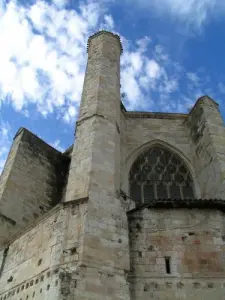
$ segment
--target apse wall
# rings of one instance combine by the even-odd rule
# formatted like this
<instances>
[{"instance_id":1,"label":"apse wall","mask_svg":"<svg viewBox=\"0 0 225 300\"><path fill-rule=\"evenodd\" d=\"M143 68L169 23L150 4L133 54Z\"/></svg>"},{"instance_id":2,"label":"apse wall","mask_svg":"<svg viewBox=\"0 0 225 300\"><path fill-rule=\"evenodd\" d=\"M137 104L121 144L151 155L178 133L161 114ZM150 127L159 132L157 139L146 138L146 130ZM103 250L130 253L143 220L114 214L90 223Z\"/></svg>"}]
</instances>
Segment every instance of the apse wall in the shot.
<instances>
[{"instance_id":1,"label":"apse wall","mask_svg":"<svg viewBox=\"0 0 225 300\"><path fill-rule=\"evenodd\" d=\"M159 209L145 208L138 210L134 210L128 213L129 217L130 252L131 262L131 272L129 278L131 284L132 296L132 300L141 299L158 299L163 300L186 299L224 299L225 275L225 258L224 253L225 247L224 222L224 213L217 210L183 209Z\"/></svg>"},{"instance_id":2,"label":"apse wall","mask_svg":"<svg viewBox=\"0 0 225 300\"><path fill-rule=\"evenodd\" d=\"M121 186L124 191L129 193L129 184L128 182L129 172L133 162L142 151L154 144L158 143L179 154L191 171L194 183L195 198L220 199L224 199L225 185L225 153L224 149L225 141L225 129L223 120L217 103L208 96L203 96L197 100L189 114L169 113L126 112L122 109L121 144Z\"/></svg>"},{"instance_id":3,"label":"apse wall","mask_svg":"<svg viewBox=\"0 0 225 300\"><path fill-rule=\"evenodd\" d=\"M150 147L156 143L158 143L173 152L177 153L181 158L189 169L193 178L194 183L195 197L200 198L201 194L193 165L193 160L194 154L192 150L192 142L190 138L189 133L184 122L187 118L187 114L146 113L130 112L124 112L121 117L121 189L129 195L129 171L134 161L146 148Z\"/></svg>"}]
</instances>

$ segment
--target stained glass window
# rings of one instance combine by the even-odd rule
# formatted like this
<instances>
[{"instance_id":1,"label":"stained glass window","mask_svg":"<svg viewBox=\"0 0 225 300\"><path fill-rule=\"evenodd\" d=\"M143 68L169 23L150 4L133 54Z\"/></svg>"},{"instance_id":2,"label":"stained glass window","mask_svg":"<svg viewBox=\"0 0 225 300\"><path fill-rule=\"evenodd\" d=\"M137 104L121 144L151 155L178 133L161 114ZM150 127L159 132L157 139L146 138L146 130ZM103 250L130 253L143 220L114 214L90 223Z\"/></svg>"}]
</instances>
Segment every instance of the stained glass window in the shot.
<instances>
[{"instance_id":1,"label":"stained glass window","mask_svg":"<svg viewBox=\"0 0 225 300\"><path fill-rule=\"evenodd\" d=\"M149 149L145 151L136 159L131 168L129 177L130 187L130 196L138 203L146 203L152 200L172 198L173 199L189 199L194 197L193 184L190 173L178 155L162 147L158 146Z\"/></svg>"}]
</instances>

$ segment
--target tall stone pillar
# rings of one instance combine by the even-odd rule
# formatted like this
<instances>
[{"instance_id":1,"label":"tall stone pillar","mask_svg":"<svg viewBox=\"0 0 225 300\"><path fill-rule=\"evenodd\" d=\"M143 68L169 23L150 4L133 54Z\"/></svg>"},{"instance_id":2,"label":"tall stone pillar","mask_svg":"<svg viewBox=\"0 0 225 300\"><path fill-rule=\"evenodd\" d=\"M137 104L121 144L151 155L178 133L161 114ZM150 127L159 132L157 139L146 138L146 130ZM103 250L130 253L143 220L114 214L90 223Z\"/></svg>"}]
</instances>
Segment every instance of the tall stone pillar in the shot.
<instances>
[{"instance_id":1,"label":"tall stone pillar","mask_svg":"<svg viewBox=\"0 0 225 300\"><path fill-rule=\"evenodd\" d=\"M122 49L119 37L109 32L101 31L89 38L88 45L88 62L85 77L79 117L76 128L76 138L72 155L71 164L65 201L74 201L74 203L86 200L87 211L83 218L81 228L83 228L83 239L82 253L78 253L80 262L77 270L72 262L68 267L76 270L79 277L74 294L80 300L98 299L129 300L129 285L126 278L130 267L129 260L129 253L128 228L126 212L126 205L118 195L120 174L120 56Z\"/></svg>"},{"instance_id":2,"label":"tall stone pillar","mask_svg":"<svg viewBox=\"0 0 225 300\"><path fill-rule=\"evenodd\" d=\"M88 60L84 83L79 117L76 128L76 139L73 151L67 189L66 201L87 197L91 189L99 188L113 194L119 189L118 177L119 152L120 102L120 56L122 49L119 37L109 32L101 31L89 38L88 43Z\"/></svg>"},{"instance_id":3,"label":"tall stone pillar","mask_svg":"<svg viewBox=\"0 0 225 300\"><path fill-rule=\"evenodd\" d=\"M201 198L210 198L225 199L225 129L221 114L217 103L207 96L200 97L189 115L186 123L193 143L193 155L196 173L200 190Z\"/></svg>"}]
</instances>

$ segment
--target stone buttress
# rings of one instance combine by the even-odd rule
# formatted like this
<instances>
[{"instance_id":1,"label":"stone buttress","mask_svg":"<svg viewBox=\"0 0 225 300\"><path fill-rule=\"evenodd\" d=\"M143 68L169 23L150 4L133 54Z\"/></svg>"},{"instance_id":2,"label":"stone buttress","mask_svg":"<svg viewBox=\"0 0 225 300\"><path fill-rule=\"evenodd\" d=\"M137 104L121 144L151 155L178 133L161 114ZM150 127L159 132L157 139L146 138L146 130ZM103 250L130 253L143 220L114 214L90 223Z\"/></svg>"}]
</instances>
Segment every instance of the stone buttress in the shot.
<instances>
[{"instance_id":1,"label":"stone buttress","mask_svg":"<svg viewBox=\"0 0 225 300\"><path fill-rule=\"evenodd\" d=\"M86 198L87 204L87 213L84 219L84 230L83 247L80 264L81 268L85 268L82 281L79 288L79 281L74 295L79 295L79 299L129 299L129 286L126 280L126 275L129 268L129 261L128 230L126 212L121 199L119 198L120 132L120 59L122 48L119 37L111 33L102 31L89 38L88 45L88 60L79 115L76 128L76 139L72 155L66 195L66 202L79 201Z\"/></svg>"},{"instance_id":2,"label":"stone buttress","mask_svg":"<svg viewBox=\"0 0 225 300\"><path fill-rule=\"evenodd\" d=\"M200 197L204 199L205 198L224 199L225 191L225 153L224 149L225 143L225 129L222 117L219 111L218 104L208 96L200 97L189 114L185 124L187 126L190 137L190 142L192 142L192 149L193 161L198 183L200 188Z\"/></svg>"}]
</instances>

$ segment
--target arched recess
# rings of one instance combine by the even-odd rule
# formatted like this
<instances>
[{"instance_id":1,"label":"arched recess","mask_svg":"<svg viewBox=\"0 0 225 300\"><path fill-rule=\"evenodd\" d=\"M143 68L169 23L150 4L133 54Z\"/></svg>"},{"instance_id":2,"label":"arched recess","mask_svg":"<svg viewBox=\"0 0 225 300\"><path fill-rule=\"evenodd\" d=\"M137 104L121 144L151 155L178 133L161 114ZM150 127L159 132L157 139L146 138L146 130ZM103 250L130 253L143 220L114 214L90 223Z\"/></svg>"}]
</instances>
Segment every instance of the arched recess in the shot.
<instances>
[{"instance_id":1,"label":"arched recess","mask_svg":"<svg viewBox=\"0 0 225 300\"><path fill-rule=\"evenodd\" d=\"M123 183L122 189L123 189L134 199L134 191L131 190L136 188L130 186L136 182L138 187L136 193L140 193L140 198L136 197L136 202L146 202L151 199L173 198L175 199L200 198L200 191L196 179L194 170L190 162L181 151L165 142L158 140L154 140L154 141L144 144L133 152L128 158L126 162L126 179Z\"/></svg>"}]
</instances>

